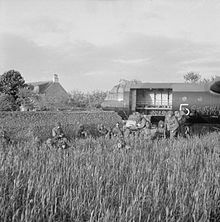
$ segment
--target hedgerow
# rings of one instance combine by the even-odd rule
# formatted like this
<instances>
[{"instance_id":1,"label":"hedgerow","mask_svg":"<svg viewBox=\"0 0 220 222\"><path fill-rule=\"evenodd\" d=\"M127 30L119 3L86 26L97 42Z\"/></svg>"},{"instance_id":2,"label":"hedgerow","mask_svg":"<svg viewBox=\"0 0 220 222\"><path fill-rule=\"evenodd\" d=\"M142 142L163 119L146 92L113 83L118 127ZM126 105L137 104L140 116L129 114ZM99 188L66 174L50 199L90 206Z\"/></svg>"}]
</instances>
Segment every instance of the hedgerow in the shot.
<instances>
[{"instance_id":1,"label":"hedgerow","mask_svg":"<svg viewBox=\"0 0 220 222\"><path fill-rule=\"evenodd\" d=\"M75 135L76 131L79 127L82 124L86 125L91 128L92 126L96 127L98 125L102 123L107 127L113 127L116 123L121 121L121 117L116 114L118 113L112 112L107 112L99 111L101 112L83 111L79 112L0 112L0 117L1 125L9 134L13 139L28 139L31 137L38 137L44 139L49 137L52 129L59 120L67 136L71 137Z\"/></svg>"}]
</instances>

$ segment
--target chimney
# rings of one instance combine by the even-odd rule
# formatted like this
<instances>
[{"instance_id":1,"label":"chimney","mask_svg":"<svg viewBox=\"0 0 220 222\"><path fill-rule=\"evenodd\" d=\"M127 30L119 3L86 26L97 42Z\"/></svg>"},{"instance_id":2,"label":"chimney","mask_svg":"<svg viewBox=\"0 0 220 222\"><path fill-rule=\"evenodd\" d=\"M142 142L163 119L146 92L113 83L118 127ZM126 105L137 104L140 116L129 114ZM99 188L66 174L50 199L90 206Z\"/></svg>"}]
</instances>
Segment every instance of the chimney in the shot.
<instances>
[{"instance_id":1,"label":"chimney","mask_svg":"<svg viewBox=\"0 0 220 222\"><path fill-rule=\"evenodd\" d=\"M58 75L56 74L54 74L53 78L53 82L56 83L60 82L59 81Z\"/></svg>"}]
</instances>

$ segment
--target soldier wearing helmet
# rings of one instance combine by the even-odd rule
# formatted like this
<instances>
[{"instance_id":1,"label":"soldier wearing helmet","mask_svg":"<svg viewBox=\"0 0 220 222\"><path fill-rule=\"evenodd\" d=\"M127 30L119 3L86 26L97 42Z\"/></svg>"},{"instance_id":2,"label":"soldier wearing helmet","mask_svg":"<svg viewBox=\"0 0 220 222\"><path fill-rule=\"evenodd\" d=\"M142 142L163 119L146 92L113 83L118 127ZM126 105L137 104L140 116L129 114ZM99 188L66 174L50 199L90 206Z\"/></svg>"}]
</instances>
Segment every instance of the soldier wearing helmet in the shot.
<instances>
[{"instance_id":1,"label":"soldier wearing helmet","mask_svg":"<svg viewBox=\"0 0 220 222\"><path fill-rule=\"evenodd\" d=\"M57 145L58 144L62 142L62 144L64 144L66 148L68 146L68 142L67 138L66 138L60 122L57 122L55 127L52 130L52 141L51 141L52 143Z\"/></svg>"},{"instance_id":2,"label":"soldier wearing helmet","mask_svg":"<svg viewBox=\"0 0 220 222\"><path fill-rule=\"evenodd\" d=\"M169 111L165 119L165 124L167 135L168 137L173 138L177 136L178 128L179 128L179 124L177 119L173 112L174 111Z\"/></svg>"},{"instance_id":3,"label":"soldier wearing helmet","mask_svg":"<svg viewBox=\"0 0 220 222\"><path fill-rule=\"evenodd\" d=\"M104 137L108 135L108 129L102 124L101 123L98 127L98 131L100 136Z\"/></svg>"},{"instance_id":4,"label":"soldier wearing helmet","mask_svg":"<svg viewBox=\"0 0 220 222\"><path fill-rule=\"evenodd\" d=\"M156 134L156 131L153 127L152 129L152 125L150 121L148 120L146 120L145 128L143 130L141 136L143 136L144 140L148 140L146 141L152 140L154 139Z\"/></svg>"},{"instance_id":5,"label":"soldier wearing helmet","mask_svg":"<svg viewBox=\"0 0 220 222\"><path fill-rule=\"evenodd\" d=\"M112 132L111 132L114 137L122 138L123 136L123 132L121 128L120 129L120 125L118 121L115 126L112 130Z\"/></svg>"},{"instance_id":6,"label":"soldier wearing helmet","mask_svg":"<svg viewBox=\"0 0 220 222\"><path fill-rule=\"evenodd\" d=\"M88 136L86 135L88 135L86 129L85 131L85 126L81 124L79 127L78 131L77 132L77 138L84 139Z\"/></svg>"},{"instance_id":7,"label":"soldier wearing helmet","mask_svg":"<svg viewBox=\"0 0 220 222\"><path fill-rule=\"evenodd\" d=\"M64 133L61 127L61 123L59 122L57 122L56 125L52 130L52 136L55 140L60 138L64 137Z\"/></svg>"},{"instance_id":8,"label":"soldier wearing helmet","mask_svg":"<svg viewBox=\"0 0 220 222\"><path fill-rule=\"evenodd\" d=\"M164 121L160 120L158 123L157 129L156 132L156 136L155 134L156 138L165 138L165 133L166 133L165 129L165 125Z\"/></svg>"},{"instance_id":9,"label":"soldier wearing helmet","mask_svg":"<svg viewBox=\"0 0 220 222\"><path fill-rule=\"evenodd\" d=\"M175 111L175 115L179 124L178 133L179 136L187 137L188 133L186 125L187 117L187 115L182 111Z\"/></svg>"}]
</instances>

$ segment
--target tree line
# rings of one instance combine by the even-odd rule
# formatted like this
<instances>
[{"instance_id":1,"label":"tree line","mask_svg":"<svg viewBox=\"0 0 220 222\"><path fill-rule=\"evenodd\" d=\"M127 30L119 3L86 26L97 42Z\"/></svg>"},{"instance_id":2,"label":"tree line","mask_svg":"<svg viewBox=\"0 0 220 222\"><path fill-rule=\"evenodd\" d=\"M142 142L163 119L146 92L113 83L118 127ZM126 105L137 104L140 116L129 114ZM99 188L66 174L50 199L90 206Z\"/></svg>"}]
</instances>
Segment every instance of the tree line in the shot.
<instances>
[{"instance_id":1,"label":"tree line","mask_svg":"<svg viewBox=\"0 0 220 222\"><path fill-rule=\"evenodd\" d=\"M101 91L97 90L92 92L86 92L86 93L79 90L74 90L69 93L70 97L70 99L69 104L73 107L90 108L101 108L101 104L105 99L107 95L107 92L105 91Z\"/></svg>"}]
</instances>

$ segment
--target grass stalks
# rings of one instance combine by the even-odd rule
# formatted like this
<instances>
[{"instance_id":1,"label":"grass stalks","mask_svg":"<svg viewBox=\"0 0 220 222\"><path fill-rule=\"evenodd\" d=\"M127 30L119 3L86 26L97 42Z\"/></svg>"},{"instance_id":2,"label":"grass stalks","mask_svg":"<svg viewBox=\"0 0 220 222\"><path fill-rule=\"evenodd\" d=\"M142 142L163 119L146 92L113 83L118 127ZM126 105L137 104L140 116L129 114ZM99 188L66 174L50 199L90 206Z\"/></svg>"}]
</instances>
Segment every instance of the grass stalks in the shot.
<instances>
[{"instance_id":1,"label":"grass stalks","mask_svg":"<svg viewBox=\"0 0 220 222\"><path fill-rule=\"evenodd\" d=\"M164 140L151 142L143 141L137 139L130 150L116 150L114 141L99 139L95 140L91 139L76 141L70 149L64 151L48 150L44 147L37 147L31 142L0 148L0 221L104 221L185 221L218 221L220 213L219 203L220 199L220 181L219 134L215 133L200 137L194 137L188 140L181 138L177 140Z\"/></svg>"}]
</instances>

